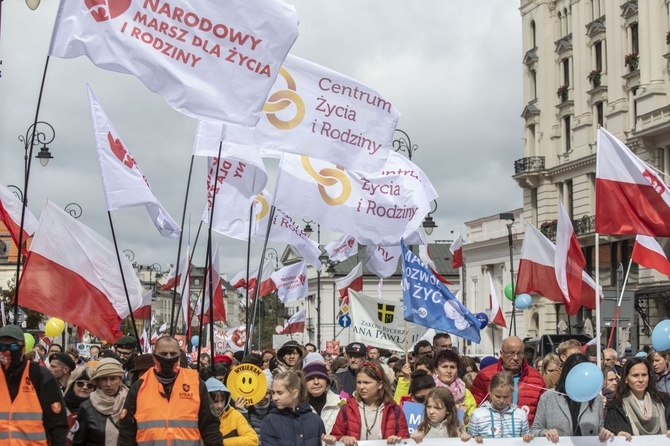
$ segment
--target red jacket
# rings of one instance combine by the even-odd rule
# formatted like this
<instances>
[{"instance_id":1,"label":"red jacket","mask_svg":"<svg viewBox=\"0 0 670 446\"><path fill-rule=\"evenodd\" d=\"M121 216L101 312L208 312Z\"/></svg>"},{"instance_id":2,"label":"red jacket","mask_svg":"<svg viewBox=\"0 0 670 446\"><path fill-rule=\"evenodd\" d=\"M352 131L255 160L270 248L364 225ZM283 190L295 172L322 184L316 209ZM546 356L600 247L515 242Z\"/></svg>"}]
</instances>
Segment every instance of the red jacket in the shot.
<instances>
[{"instance_id":1,"label":"red jacket","mask_svg":"<svg viewBox=\"0 0 670 446\"><path fill-rule=\"evenodd\" d=\"M360 437L362 425L360 411L357 400L353 397L349 397L346 404L341 407L333 427L330 433L339 440L345 436L350 436L362 441ZM384 404L381 423L382 437L384 440L393 435L403 438L408 438L410 437L404 413L401 408L393 401Z\"/></svg>"},{"instance_id":2,"label":"red jacket","mask_svg":"<svg viewBox=\"0 0 670 446\"><path fill-rule=\"evenodd\" d=\"M528 420L531 427L534 419L539 399L542 394L546 390L544 380L539 372L530 366L524 358L522 365L522 373L519 380L517 406L528 413ZM474 381L470 390L476 401L478 406L484 401L488 399L490 381L493 375L504 370L502 369L502 357L497 363L486 367L478 373Z\"/></svg>"}]
</instances>

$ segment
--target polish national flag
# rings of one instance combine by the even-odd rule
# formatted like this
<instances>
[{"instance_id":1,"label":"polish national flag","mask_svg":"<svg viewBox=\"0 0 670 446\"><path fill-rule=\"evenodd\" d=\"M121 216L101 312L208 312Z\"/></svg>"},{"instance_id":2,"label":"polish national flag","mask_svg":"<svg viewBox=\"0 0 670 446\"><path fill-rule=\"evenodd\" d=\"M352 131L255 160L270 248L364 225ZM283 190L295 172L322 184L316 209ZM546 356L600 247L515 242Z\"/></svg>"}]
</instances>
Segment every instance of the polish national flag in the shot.
<instances>
[{"instance_id":1,"label":"polish national flag","mask_svg":"<svg viewBox=\"0 0 670 446\"><path fill-rule=\"evenodd\" d=\"M490 299L491 319L493 323L499 326L503 327L507 327L505 318L503 313L500 307L498 298L491 275L487 273L489 279L490 289Z\"/></svg>"},{"instance_id":2,"label":"polish national flag","mask_svg":"<svg viewBox=\"0 0 670 446\"><path fill-rule=\"evenodd\" d=\"M168 274L166 283L161 286L161 291L167 291L172 290L180 279L180 275L179 277L176 273L177 264L173 265ZM180 259L180 267L181 263L186 261L186 259Z\"/></svg>"},{"instance_id":3,"label":"polish national flag","mask_svg":"<svg viewBox=\"0 0 670 446\"><path fill-rule=\"evenodd\" d=\"M556 246L536 228L529 222L526 227L517 277L516 294L529 293L537 293L556 303L565 303L562 290L557 281L554 263ZM581 276L581 284L582 290L580 299L576 299L566 310L575 311L568 315L574 315L581 305L591 309L595 309L595 295L596 285L592 278L583 270ZM600 289L598 294L602 300L602 293Z\"/></svg>"},{"instance_id":4,"label":"polish national flag","mask_svg":"<svg viewBox=\"0 0 670 446\"><path fill-rule=\"evenodd\" d=\"M220 262L218 245L217 243L212 256L211 269L213 273L211 277L212 288L213 290L212 305L214 317L214 322L221 322L226 323L226 313L223 290L220 273ZM203 298L204 311L202 323L204 325L210 323L210 306L209 302L210 292L210 278L208 273L205 282L205 286ZM200 317L200 309L197 310L197 316Z\"/></svg>"},{"instance_id":5,"label":"polish national flag","mask_svg":"<svg viewBox=\"0 0 670 446\"><path fill-rule=\"evenodd\" d=\"M362 262L359 262L352 270L347 276L341 279L335 279L335 283L338 289L340 298L341 300L348 296L348 290L351 289L355 291L362 292L363 288L363 271Z\"/></svg>"},{"instance_id":6,"label":"polish national flag","mask_svg":"<svg viewBox=\"0 0 670 446\"><path fill-rule=\"evenodd\" d=\"M586 261L574 231L572 223L562 203L559 200L559 211L556 236L555 264L555 269L556 279L564 297L566 308L570 315L575 314L581 305L582 283L582 275Z\"/></svg>"},{"instance_id":7,"label":"polish national flag","mask_svg":"<svg viewBox=\"0 0 670 446\"><path fill-rule=\"evenodd\" d=\"M459 268L463 266L463 239L461 235L452 243L450 247L450 251L452 255L452 268Z\"/></svg>"},{"instance_id":8,"label":"polish national flag","mask_svg":"<svg viewBox=\"0 0 670 446\"><path fill-rule=\"evenodd\" d=\"M133 312L135 319L147 320L151 319L151 307L153 292L152 290L148 290L142 294L142 302L140 308L139 308Z\"/></svg>"},{"instance_id":9,"label":"polish national flag","mask_svg":"<svg viewBox=\"0 0 670 446\"><path fill-rule=\"evenodd\" d=\"M272 262L266 261L263 263L263 267L261 277L261 282L259 288L259 292L260 298L278 289L271 277L275 271ZM251 298L255 297L255 291L257 280L257 274L250 278L249 285L249 294Z\"/></svg>"},{"instance_id":10,"label":"polish national flag","mask_svg":"<svg viewBox=\"0 0 670 446\"><path fill-rule=\"evenodd\" d=\"M653 236L670 237L670 189L655 171L636 156L620 141L601 127L598 131L597 148L596 181L596 232L606 234L629 234Z\"/></svg>"},{"instance_id":11,"label":"polish national flag","mask_svg":"<svg viewBox=\"0 0 670 446\"><path fill-rule=\"evenodd\" d=\"M233 289L246 288L247 281L246 279L247 273L246 268L236 274L230 281L230 284ZM257 276L258 270L257 268L253 268L249 270L249 276L250 280L256 276Z\"/></svg>"},{"instance_id":12,"label":"polish national flag","mask_svg":"<svg viewBox=\"0 0 670 446\"><path fill-rule=\"evenodd\" d=\"M0 219L6 226L15 245L19 246L19 241L21 217L23 203L6 187L0 184ZM38 225L38 221L32 213L26 208L25 212L23 234L22 240L24 244L22 251L26 253L25 244L29 237L33 235L37 229Z\"/></svg>"},{"instance_id":13,"label":"polish national flag","mask_svg":"<svg viewBox=\"0 0 670 446\"><path fill-rule=\"evenodd\" d=\"M30 309L62 319L72 324L83 327L91 333L112 343L124 334L119 329L122 320L130 314L115 248L113 244L69 215L54 204L47 200L24 267L19 289L20 304ZM139 308L142 302L142 287L132 265L125 256L119 255L132 310Z\"/></svg>"},{"instance_id":14,"label":"polish national flag","mask_svg":"<svg viewBox=\"0 0 670 446\"><path fill-rule=\"evenodd\" d=\"M302 333L305 327L305 310L303 309L293 315L287 322L281 334L285 334Z\"/></svg>"},{"instance_id":15,"label":"polish national flag","mask_svg":"<svg viewBox=\"0 0 670 446\"><path fill-rule=\"evenodd\" d=\"M637 235L631 257L632 260L644 267L654 269L664 275L670 277L670 264L660 244L652 237Z\"/></svg>"},{"instance_id":16,"label":"polish national flag","mask_svg":"<svg viewBox=\"0 0 670 446\"><path fill-rule=\"evenodd\" d=\"M436 266L430 254L430 251L427 245L419 245L419 257L423 263L424 263L429 267L431 271L436 277L439 281L445 284L454 284L449 281L441 275L436 271Z\"/></svg>"}]
</instances>

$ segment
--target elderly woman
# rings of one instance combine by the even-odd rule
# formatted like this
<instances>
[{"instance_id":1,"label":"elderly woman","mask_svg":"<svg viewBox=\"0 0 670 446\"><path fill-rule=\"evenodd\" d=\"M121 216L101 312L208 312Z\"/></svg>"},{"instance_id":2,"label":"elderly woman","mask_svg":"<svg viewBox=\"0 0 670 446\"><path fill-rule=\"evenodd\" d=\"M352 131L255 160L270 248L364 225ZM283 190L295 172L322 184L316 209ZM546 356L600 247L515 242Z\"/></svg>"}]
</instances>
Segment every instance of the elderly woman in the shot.
<instances>
[{"instance_id":1,"label":"elderly woman","mask_svg":"<svg viewBox=\"0 0 670 446\"><path fill-rule=\"evenodd\" d=\"M64 400L68 415L67 419L68 423L68 427L67 444L71 444L75 430L77 427L76 423L78 411L81 404L89 399L91 394L95 390L95 386L90 379L95 370L91 367L85 366L79 366L73 371L68 382L64 395Z\"/></svg>"},{"instance_id":2,"label":"elderly woman","mask_svg":"<svg viewBox=\"0 0 670 446\"><path fill-rule=\"evenodd\" d=\"M90 380L98 387L88 400L81 404L78 415L79 428L75 433L72 445L106 446L118 444L118 424L128 391L128 389L122 382L124 375L123 367L120 362L112 358L102 358Z\"/></svg>"},{"instance_id":3,"label":"elderly woman","mask_svg":"<svg viewBox=\"0 0 670 446\"><path fill-rule=\"evenodd\" d=\"M607 405L605 419L605 427L618 436L624 436L629 442L633 435L670 435L670 397L658 391L655 384L652 368L644 357L633 357L625 362L621 376L614 398Z\"/></svg>"},{"instance_id":4,"label":"elderly woman","mask_svg":"<svg viewBox=\"0 0 670 446\"><path fill-rule=\"evenodd\" d=\"M324 423L326 434L331 431L337 417L339 410L340 397L330 389L331 382L324 360L322 363L323 358L320 360L315 360L303 366L303 374L304 372L308 393L308 400L312 408L321 418ZM316 352L309 355L318 355Z\"/></svg>"},{"instance_id":5,"label":"elderly woman","mask_svg":"<svg viewBox=\"0 0 670 446\"><path fill-rule=\"evenodd\" d=\"M274 370L271 366L270 369L274 375L280 372L290 370L297 371L302 369L302 360L305 355L302 348L298 342L293 340L288 341L281 347L277 353L277 366Z\"/></svg>"}]
</instances>

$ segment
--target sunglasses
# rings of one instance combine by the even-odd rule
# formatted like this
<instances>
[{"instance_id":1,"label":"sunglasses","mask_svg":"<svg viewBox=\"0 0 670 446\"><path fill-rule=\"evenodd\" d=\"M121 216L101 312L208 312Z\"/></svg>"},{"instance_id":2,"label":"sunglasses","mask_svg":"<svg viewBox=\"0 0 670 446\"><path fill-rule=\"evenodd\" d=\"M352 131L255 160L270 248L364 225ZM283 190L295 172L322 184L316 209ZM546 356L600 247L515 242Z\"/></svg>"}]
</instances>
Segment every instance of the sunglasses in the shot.
<instances>
[{"instance_id":1,"label":"sunglasses","mask_svg":"<svg viewBox=\"0 0 670 446\"><path fill-rule=\"evenodd\" d=\"M11 352L15 352L19 351L22 347L23 346L17 343L12 343L10 344L0 344L0 352L4 352L4 351L8 350Z\"/></svg>"},{"instance_id":2,"label":"sunglasses","mask_svg":"<svg viewBox=\"0 0 670 446\"><path fill-rule=\"evenodd\" d=\"M85 381L75 381L75 383L78 388L82 388L85 387L89 390L93 390L97 387L95 385L89 382Z\"/></svg>"}]
</instances>

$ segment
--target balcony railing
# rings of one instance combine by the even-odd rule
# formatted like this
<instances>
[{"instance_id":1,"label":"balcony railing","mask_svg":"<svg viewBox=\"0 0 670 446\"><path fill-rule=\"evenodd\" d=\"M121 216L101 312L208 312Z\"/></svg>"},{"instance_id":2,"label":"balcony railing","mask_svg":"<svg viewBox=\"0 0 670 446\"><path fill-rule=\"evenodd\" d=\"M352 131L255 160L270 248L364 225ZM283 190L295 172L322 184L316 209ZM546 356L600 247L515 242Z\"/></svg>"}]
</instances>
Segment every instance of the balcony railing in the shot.
<instances>
[{"instance_id":1,"label":"balcony railing","mask_svg":"<svg viewBox=\"0 0 670 446\"><path fill-rule=\"evenodd\" d=\"M595 233L595 215L586 215L578 219L572 221L573 227L577 236L580 236ZM544 234L549 240L555 241L556 237L557 224L557 220L553 220L551 221L546 221L541 224L539 228L540 232Z\"/></svg>"},{"instance_id":2,"label":"balcony railing","mask_svg":"<svg viewBox=\"0 0 670 446\"><path fill-rule=\"evenodd\" d=\"M543 170L545 169L545 156L534 156L532 157L527 157L516 160L514 164L515 170L515 174L520 174Z\"/></svg>"}]
</instances>

